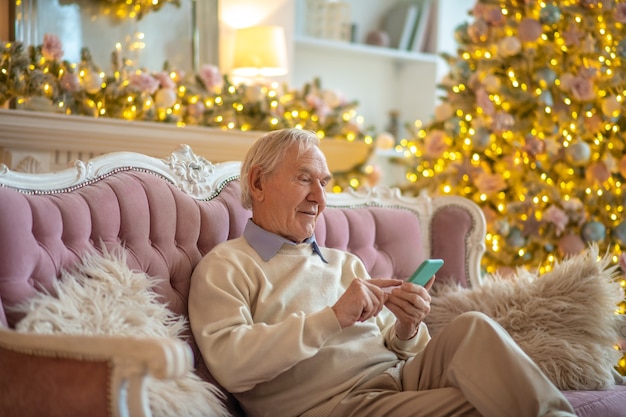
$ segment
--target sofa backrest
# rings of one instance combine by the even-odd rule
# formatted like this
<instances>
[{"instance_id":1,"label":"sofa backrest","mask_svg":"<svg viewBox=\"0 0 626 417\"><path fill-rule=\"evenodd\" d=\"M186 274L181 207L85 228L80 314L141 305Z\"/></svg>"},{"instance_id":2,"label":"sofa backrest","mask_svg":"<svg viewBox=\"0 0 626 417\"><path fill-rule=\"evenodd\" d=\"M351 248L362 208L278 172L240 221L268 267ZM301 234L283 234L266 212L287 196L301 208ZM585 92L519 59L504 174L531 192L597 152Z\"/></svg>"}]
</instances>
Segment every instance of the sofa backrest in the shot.
<instances>
[{"instance_id":1,"label":"sofa backrest","mask_svg":"<svg viewBox=\"0 0 626 417\"><path fill-rule=\"evenodd\" d=\"M124 248L130 266L158 279L159 285L155 290L176 314L186 314L190 275L199 260L218 243L241 235L250 213L241 206L239 198L238 163L212 164L183 146L163 161L132 153L109 154L60 173L33 175L5 172L0 178L0 322L11 327L20 319L5 308L25 301L38 291L50 289L63 268L70 268L89 250ZM468 210L463 199L449 201L424 197L417 199L402 198L396 190L383 189L329 195L329 205L318 221L316 236L321 245L347 250L361 257L372 276L406 278L425 257L443 257L447 264L437 277L466 283L476 279L478 255L469 255L472 244L480 245L481 225L476 213Z\"/></svg>"}]
</instances>

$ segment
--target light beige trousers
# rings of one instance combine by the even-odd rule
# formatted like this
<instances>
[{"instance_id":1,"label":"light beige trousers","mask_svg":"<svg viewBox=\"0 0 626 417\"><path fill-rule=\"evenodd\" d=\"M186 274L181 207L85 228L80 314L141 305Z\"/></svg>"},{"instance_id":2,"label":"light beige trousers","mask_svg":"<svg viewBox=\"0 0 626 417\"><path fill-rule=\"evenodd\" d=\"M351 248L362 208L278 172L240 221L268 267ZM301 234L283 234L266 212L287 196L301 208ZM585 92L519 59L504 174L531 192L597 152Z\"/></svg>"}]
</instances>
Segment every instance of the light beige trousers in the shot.
<instances>
[{"instance_id":1,"label":"light beige trousers","mask_svg":"<svg viewBox=\"0 0 626 417\"><path fill-rule=\"evenodd\" d=\"M575 416L570 405L560 392L499 324L482 313L471 312L459 316L431 340L425 349L415 357L380 375L369 380L352 390L331 413L330 417L434 417L469 416L504 417Z\"/></svg>"}]
</instances>

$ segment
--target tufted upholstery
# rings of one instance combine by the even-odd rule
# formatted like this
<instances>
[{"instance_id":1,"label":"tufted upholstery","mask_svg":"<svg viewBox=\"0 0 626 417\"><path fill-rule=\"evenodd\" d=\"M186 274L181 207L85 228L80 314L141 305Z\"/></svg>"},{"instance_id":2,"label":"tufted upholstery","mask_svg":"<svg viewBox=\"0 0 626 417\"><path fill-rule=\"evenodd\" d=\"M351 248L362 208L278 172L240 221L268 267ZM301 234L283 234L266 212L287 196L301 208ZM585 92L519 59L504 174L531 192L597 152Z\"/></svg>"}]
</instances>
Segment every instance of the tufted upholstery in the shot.
<instances>
[{"instance_id":1,"label":"tufted upholstery","mask_svg":"<svg viewBox=\"0 0 626 417\"><path fill-rule=\"evenodd\" d=\"M159 285L155 289L177 314L186 314L190 274L203 255L220 242L240 235L250 214L239 204L239 186L236 180L228 182L217 196L206 200L196 200L156 174L140 169L122 169L69 189L28 194L0 185L0 323L13 327L19 319L6 308L28 299L37 291L51 288L61 269L76 263L85 252L104 246L108 249L126 247L129 265L159 279ZM451 280L467 285L468 269L480 259L469 259L467 235L476 226L466 208L446 203L433 206L434 213L429 213L430 231L422 230L417 213L407 208L363 204L349 207L338 204L328 207L317 222L316 237L321 245L347 250L359 255L373 277L407 277L425 256L445 258L445 266L438 272L436 284ZM96 404L104 400L97 388L107 384L106 370L102 363L86 363L83 359L79 367L69 359L57 362L0 348L0 382L24 380L26 391L6 390L12 409L1 408L10 415L23 415L28 405L35 405L29 392L49 392L54 404L41 403L51 416L52 409L67 402L51 382L81 380L80 376L74 379L70 375L87 372L95 386L80 386L82 408L104 409ZM608 392L578 391L564 392L581 416L622 416L623 389ZM189 343L194 353L196 372L213 383L190 333ZM23 378L16 378L14 368L36 370ZM234 415L244 416L231 396L228 405ZM29 361L21 360L20 356L29 356ZM23 403L16 402L15 398L25 399Z\"/></svg>"},{"instance_id":2,"label":"tufted upholstery","mask_svg":"<svg viewBox=\"0 0 626 417\"><path fill-rule=\"evenodd\" d=\"M61 270L77 262L85 252L103 247L110 249L125 247L129 265L159 279L155 290L175 313L186 315L190 276L195 266L203 256L217 244L240 235L250 215L239 203L239 184L237 180L229 181L216 197L206 200L194 199L161 177L145 170L123 169L69 189L31 194L0 186L0 322L12 328L21 319L7 308L29 299L36 291L51 290L53 281L59 277ZM373 277L407 277L426 256L423 235L416 212L403 208L362 205L355 207L328 207L317 222L316 237L321 245L347 250L359 255ZM437 276L465 282L466 263L456 261L457 254L464 254L465 243L464 236L472 227L472 220L461 210L447 207L438 212L441 231L432 233L445 238L435 240L438 250L432 255L445 258L448 269ZM196 371L207 380L215 382L206 368L190 332L189 343L195 356ZM238 413L237 407L230 403L231 411Z\"/></svg>"}]
</instances>

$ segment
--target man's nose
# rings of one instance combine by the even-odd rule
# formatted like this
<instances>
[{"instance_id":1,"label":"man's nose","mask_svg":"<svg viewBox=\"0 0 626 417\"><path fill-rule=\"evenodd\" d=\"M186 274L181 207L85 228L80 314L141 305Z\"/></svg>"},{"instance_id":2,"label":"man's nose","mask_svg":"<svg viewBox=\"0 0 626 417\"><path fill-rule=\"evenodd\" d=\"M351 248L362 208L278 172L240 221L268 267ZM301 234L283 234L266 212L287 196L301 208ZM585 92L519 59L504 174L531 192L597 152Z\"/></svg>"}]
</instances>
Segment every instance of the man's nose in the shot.
<instances>
[{"instance_id":1,"label":"man's nose","mask_svg":"<svg viewBox=\"0 0 626 417\"><path fill-rule=\"evenodd\" d=\"M321 183L317 182L313 182L313 183L309 197L310 201L313 201L319 204L325 203L326 199L326 192L325 188Z\"/></svg>"}]
</instances>

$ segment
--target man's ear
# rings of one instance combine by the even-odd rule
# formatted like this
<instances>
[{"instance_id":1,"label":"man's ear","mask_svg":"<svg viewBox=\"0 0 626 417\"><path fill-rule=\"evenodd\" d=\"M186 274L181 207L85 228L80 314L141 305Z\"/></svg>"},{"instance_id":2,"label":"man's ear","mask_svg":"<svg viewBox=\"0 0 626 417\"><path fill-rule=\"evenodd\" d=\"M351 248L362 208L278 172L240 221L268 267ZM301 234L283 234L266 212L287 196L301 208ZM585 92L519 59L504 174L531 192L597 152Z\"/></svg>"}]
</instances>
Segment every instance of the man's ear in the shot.
<instances>
[{"instance_id":1,"label":"man's ear","mask_svg":"<svg viewBox=\"0 0 626 417\"><path fill-rule=\"evenodd\" d=\"M262 201L264 198L264 176L259 166L254 166L249 170L248 176L249 188L254 201Z\"/></svg>"}]
</instances>

